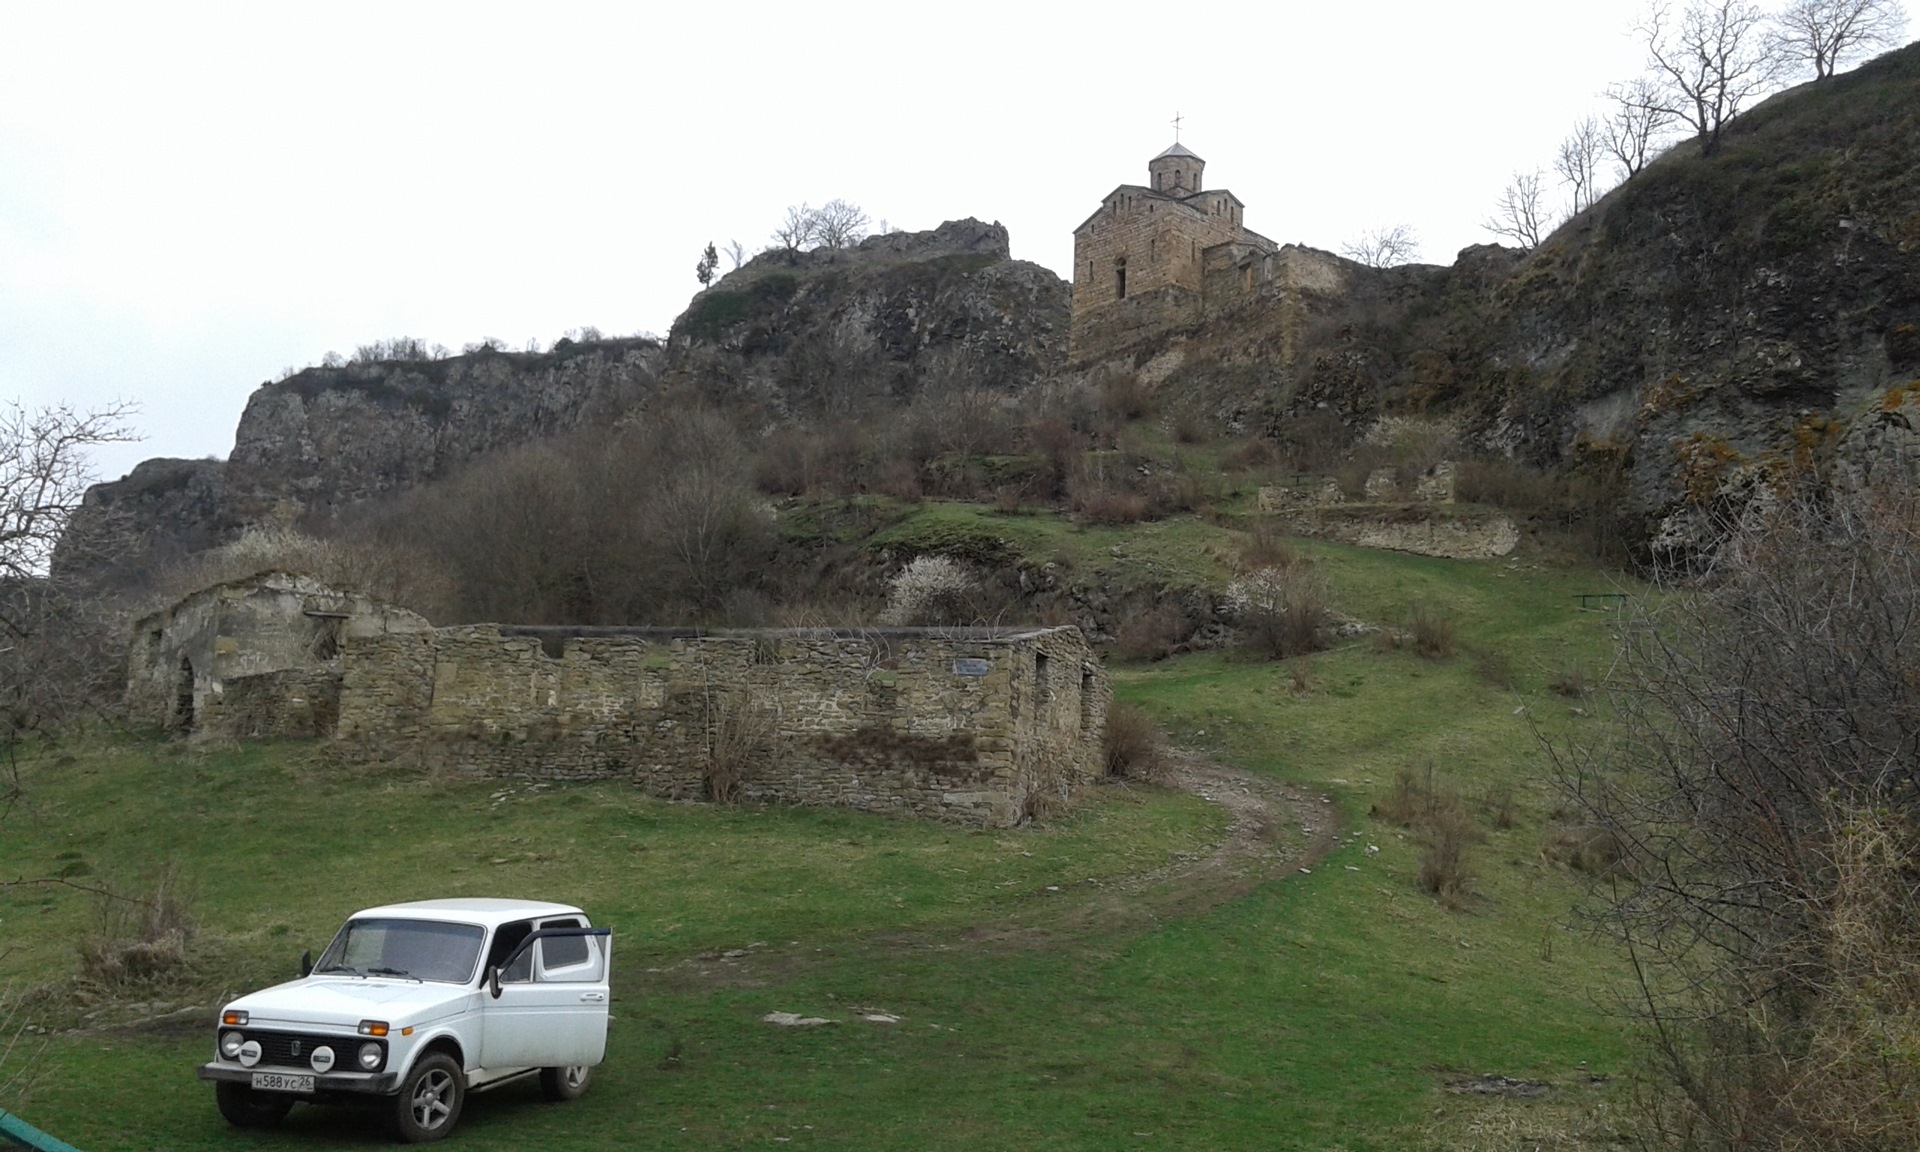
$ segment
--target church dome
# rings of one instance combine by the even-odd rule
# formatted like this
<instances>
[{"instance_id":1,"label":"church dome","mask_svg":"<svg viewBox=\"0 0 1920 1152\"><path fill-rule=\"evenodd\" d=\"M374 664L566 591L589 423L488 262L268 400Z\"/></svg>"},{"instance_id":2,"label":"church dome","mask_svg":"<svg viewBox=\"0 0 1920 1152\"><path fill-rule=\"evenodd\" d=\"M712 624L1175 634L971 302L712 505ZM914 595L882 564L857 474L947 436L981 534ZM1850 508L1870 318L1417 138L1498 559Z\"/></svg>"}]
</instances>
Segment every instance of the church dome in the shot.
<instances>
[{"instance_id":1,"label":"church dome","mask_svg":"<svg viewBox=\"0 0 1920 1152\"><path fill-rule=\"evenodd\" d=\"M1188 148L1177 142L1149 161L1149 185L1154 191L1177 197L1186 197L1202 190L1202 176L1205 162Z\"/></svg>"}]
</instances>

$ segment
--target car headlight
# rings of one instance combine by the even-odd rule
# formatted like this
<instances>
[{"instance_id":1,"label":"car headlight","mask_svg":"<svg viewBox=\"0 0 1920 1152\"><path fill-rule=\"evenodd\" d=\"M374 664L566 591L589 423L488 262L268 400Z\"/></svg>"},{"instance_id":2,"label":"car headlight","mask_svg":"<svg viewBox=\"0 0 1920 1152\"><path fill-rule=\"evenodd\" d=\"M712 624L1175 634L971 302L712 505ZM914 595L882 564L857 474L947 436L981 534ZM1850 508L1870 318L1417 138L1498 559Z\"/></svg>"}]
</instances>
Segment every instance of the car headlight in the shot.
<instances>
[{"instance_id":1,"label":"car headlight","mask_svg":"<svg viewBox=\"0 0 1920 1152\"><path fill-rule=\"evenodd\" d=\"M223 1058L231 1060L237 1058L246 1038L238 1031L228 1031L219 1036L218 1049Z\"/></svg>"},{"instance_id":2,"label":"car headlight","mask_svg":"<svg viewBox=\"0 0 1920 1152\"><path fill-rule=\"evenodd\" d=\"M384 1061L384 1051L380 1044L369 1041L361 1045L358 1051L357 1057L359 1065L362 1069L369 1072L378 1070Z\"/></svg>"}]
</instances>

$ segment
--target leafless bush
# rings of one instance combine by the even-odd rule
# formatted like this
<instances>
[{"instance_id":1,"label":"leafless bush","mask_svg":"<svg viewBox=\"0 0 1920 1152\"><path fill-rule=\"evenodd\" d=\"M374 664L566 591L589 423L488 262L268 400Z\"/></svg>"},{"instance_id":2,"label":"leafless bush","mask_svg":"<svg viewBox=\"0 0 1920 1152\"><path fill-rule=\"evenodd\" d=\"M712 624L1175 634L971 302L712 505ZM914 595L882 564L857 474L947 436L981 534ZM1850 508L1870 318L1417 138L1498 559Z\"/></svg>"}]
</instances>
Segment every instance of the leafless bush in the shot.
<instances>
[{"instance_id":1,"label":"leafless bush","mask_svg":"<svg viewBox=\"0 0 1920 1152\"><path fill-rule=\"evenodd\" d=\"M1387 795L1373 805L1372 815L1414 831L1423 845L1415 882L1451 910L1463 907L1470 892L1472 871L1468 857L1469 845L1482 838L1457 790L1439 777L1433 764L1400 769Z\"/></svg>"},{"instance_id":2,"label":"leafless bush","mask_svg":"<svg viewBox=\"0 0 1920 1152\"><path fill-rule=\"evenodd\" d=\"M1100 408L1116 421L1127 422L1138 420L1150 414L1153 406L1153 391L1134 372L1107 375L1098 384Z\"/></svg>"},{"instance_id":3,"label":"leafless bush","mask_svg":"<svg viewBox=\"0 0 1920 1152\"><path fill-rule=\"evenodd\" d=\"M1193 624L1177 604L1162 602L1144 610L1126 613L1115 629L1115 652L1121 659L1131 661L1161 660L1170 655L1193 635Z\"/></svg>"},{"instance_id":4,"label":"leafless bush","mask_svg":"<svg viewBox=\"0 0 1920 1152\"><path fill-rule=\"evenodd\" d=\"M1260 568L1232 582L1227 589L1226 604L1240 621L1246 644L1271 659L1283 659L1316 651L1325 647L1326 604L1323 582L1310 564L1296 562L1285 568Z\"/></svg>"},{"instance_id":5,"label":"leafless bush","mask_svg":"<svg viewBox=\"0 0 1920 1152\"><path fill-rule=\"evenodd\" d=\"M710 688L705 693L706 726L702 778L707 800L727 806L737 802L743 781L770 755L773 735L773 718L744 691L727 691Z\"/></svg>"},{"instance_id":6,"label":"leafless bush","mask_svg":"<svg viewBox=\"0 0 1920 1152\"><path fill-rule=\"evenodd\" d=\"M151 888L132 895L109 894L101 896L97 921L79 945L81 967L84 977L109 987L152 982L171 975L187 965L194 928L190 896L183 890L176 871L170 868L160 874Z\"/></svg>"},{"instance_id":7,"label":"leafless bush","mask_svg":"<svg viewBox=\"0 0 1920 1152\"><path fill-rule=\"evenodd\" d=\"M1447 659L1453 655L1457 639L1455 626L1451 617L1433 606L1417 600L1411 607L1409 615L1409 632L1415 652L1429 659Z\"/></svg>"},{"instance_id":8,"label":"leafless bush","mask_svg":"<svg viewBox=\"0 0 1920 1152\"><path fill-rule=\"evenodd\" d=\"M388 544L351 536L319 537L284 527L253 527L225 545L189 555L162 571L155 581L153 607L171 603L195 590L276 570L309 575L329 584L358 591L432 615L452 594L447 578L428 557L403 544Z\"/></svg>"},{"instance_id":9,"label":"leafless bush","mask_svg":"<svg viewBox=\"0 0 1920 1152\"><path fill-rule=\"evenodd\" d=\"M1163 778L1168 768L1164 734L1158 724L1142 710L1130 704L1116 702L1109 707L1105 732L1105 757L1108 775L1129 779L1157 781Z\"/></svg>"},{"instance_id":10,"label":"leafless bush","mask_svg":"<svg viewBox=\"0 0 1920 1152\"><path fill-rule=\"evenodd\" d=\"M1589 692L1584 669L1577 665L1568 665L1557 670L1549 677L1547 685L1550 690L1559 695L1572 699L1578 699L1583 697Z\"/></svg>"},{"instance_id":11,"label":"leafless bush","mask_svg":"<svg viewBox=\"0 0 1920 1152\"><path fill-rule=\"evenodd\" d=\"M890 580L888 603L880 618L881 623L891 625L957 625L971 622L971 598L979 584L978 576L966 565L946 556L929 555L915 558Z\"/></svg>"},{"instance_id":12,"label":"leafless bush","mask_svg":"<svg viewBox=\"0 0 1920 1152\"><path fill-rule=\"evenodd\" d=\"M1465 905L1473 875L1468 859L1468 846L1477 836L1477 831L1463 811L1449 810L1436 814L1421 827L1423 846L1418 865L1417 882L1421 889L1436 897L1444 907L1456 911Z\"/></svg>"},{"instance_id":13,"label":"leafless bush","mask_svg":"<svg viewBox=\"0 0 1920 1152\"><path fill-rule=\"evenodd\" d=\"M1252 571L1265 568L1286 571L1304 562L1303 558L1296 552L1270 522L1264 520L1255 522L1239 550L1238 565L1242 571Z\"/></svg>"},{"instance_id":14,"label":"leafless bush","mask_svg":"<svg viewBox=\"0 0 1920 1152\"><path fill-rule=\"evenodd\" d=\"M1511 658L1501 649L1489 645L1472 649L1474 673L1482 682L1499 689L1510 690L1515 686L1516 678Z\"/></svg>"},{"instance_id":15,"label":"leafless bush","mask_svg":"<svg viewBox=\"0 0 1920 1152\"><path fill-rule=\"evenodd\" d=\"M1580 826L1610 837L1633 884L1615 886L1597 913L1626 946L1637 976L1632 1003L1648 1025L1650 1083L1661 1088L1643 1120L1649 1144L1698 1150L1920 1147L1920 1064L1891 1052L1912 1052L1920 1009L1920 692L1920 513L1908 495L1865 494L1785 499L1775 511L1726 528L1731 539L1705 586L1676 590L1628 619L1621 670L1609 676L1620 726L1577 747L1553 749Z\"/></svg>"}]
</instances>

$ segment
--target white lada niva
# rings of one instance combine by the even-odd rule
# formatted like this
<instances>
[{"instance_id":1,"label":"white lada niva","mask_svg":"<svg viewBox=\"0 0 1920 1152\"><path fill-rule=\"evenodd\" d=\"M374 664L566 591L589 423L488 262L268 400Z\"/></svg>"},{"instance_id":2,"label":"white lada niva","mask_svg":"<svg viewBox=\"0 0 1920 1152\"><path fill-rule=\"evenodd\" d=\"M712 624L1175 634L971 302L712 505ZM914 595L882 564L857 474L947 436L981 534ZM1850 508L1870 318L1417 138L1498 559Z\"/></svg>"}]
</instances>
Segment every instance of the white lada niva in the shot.
<instances>
[{"instance_id":1,"label":"white lada niva","mask_svg":"<svg viewBox=\"0 0 1920 1152\"><path fill-rule=\"evenodd\" d=\"M574 906L525 900L465 898L401 903L355 912L303 978L244 996L223 1008L215 1039L216 1059L199 1067L199 1078L214 1081L218 1107L227 1121L240 1126L268 1125L283 1119L295 1103L329 1104L371 1102L387 1109L399 1136L410 1143L442 1139L456 1125L467 1093L536 1075L548 1099L571 1100L586 1090L594 1067L603 1060L609 1016L611 935Z\"/></svg>"}]
</instances>

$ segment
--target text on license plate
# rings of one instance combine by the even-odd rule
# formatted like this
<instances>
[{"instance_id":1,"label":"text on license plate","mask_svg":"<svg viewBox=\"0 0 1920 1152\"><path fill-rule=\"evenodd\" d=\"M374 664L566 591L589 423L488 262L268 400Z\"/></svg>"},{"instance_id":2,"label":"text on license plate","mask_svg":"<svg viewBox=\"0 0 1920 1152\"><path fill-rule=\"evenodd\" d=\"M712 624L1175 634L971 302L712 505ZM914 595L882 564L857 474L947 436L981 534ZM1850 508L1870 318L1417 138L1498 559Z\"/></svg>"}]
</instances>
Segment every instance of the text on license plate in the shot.
<instances>
[{"instance_id":1,"label":"text on license plate","mask_svg":"<svg viewBox=\"0 0 1920 1152\"><path fill-rule=\"evenodd\" d=\"M315 1091L315 1076L311 1074L287 1074L267 1072L253 1072L250 1086L257 1090L309 1093Z\"/></svg>"}]
</instances>

